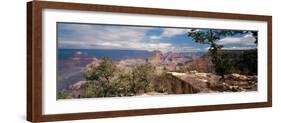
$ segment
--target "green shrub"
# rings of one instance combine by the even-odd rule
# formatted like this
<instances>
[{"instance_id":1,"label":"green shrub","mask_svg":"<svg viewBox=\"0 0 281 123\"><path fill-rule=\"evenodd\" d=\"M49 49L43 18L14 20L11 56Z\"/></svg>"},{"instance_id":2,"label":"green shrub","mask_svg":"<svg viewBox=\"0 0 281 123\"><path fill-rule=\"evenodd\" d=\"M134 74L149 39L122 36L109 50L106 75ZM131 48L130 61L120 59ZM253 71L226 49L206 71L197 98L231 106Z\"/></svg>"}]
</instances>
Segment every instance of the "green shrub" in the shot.
<instances>
[{"instance_id":1,"label":"green shrub","mask_svg":"<svg viewBox=\"0 0 281 123\"><path fill-rule=\"evenodd\" d=\"M59 92L58 93L58 97L56 98L61 99L67 99L71 98L70 94L64 90L63 90Z\"/></svg>"}]
</instances>

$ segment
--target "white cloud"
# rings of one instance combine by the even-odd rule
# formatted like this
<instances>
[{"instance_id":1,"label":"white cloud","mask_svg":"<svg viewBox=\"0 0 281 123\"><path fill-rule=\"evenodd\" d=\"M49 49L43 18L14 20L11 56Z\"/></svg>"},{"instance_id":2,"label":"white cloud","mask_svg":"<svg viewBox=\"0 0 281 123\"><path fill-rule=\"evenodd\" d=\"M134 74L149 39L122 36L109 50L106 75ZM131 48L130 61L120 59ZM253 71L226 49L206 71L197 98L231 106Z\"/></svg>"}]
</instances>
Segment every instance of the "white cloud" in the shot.
<instances>
[{"instance_id":1,"label":"white cloud","mask_svg":"<svg viewBox=\"0 0 281 123\"><path fill-rule=\"evenodd\" d=\"M170 38L174 36L186 34L191 31L191 29L187 29L173 28L164 28L162 33L159 35L153 35L149 37L150 41L153 42L158 42L162 39L160 38Z\"/></svg>"},{"instance_id":2,"label":"white cloud","mask_svg":"<svg viewBox=\"0 0 281 123\"><path fill-rule=\"evenodd\" d=\"M94 25L85 25L69 24L67 25L63 25L61 28L64 30L61 32L70 32L72 33L68 35L60 34L59 41L59 47L62 48L85 48L90 49L88 48L105 49L123 49L146 50L150 50L148 51L157 50L165 50L172 46L172 44L168 43L155 42L149 41L144 41L144 39L146 35L146 31L150 29L151 28L143 27L136 28L128 27L120 27L110 26L110 27ZM153 37L149 40L158 40L157 36Z\"/></svg>"},{"instance_id":3,"label":"white cloud","mask_svg":"<svg viewBox=\"0 0 281 123\"><path fill-rule=\"evenodd\" d=\"M181 51L188 52L192 52L203 51L207 51L205 50L200 48L192 47L194 46L182 45L184 46L180 46L173 50L175 50L181 52Z\"/></svg>"},{"instance_id":4,"label":"white cloud","mask_svg":"<svg viewBox=\"0 0 281 123\"><path fill-rule=\"evenodd\" d=\"M150 36L149 38L152 40L160 40L161 38L161 36Z\"/></svg>"},{"instance_id":5,"label":"white cloud","mask_svg":"<svg viewBox=\"0 0 281 123\"><path fill-rule=\"evenodd\" d=\"M169 43L138 43L136 44L129 44L129 46L127 47L134 49L143 49L151 51L155 50L159 50L164 51L168 49L171 49L169 48L173 45Z\"/></svg>"},{"instance_id":6,"label":"white cloud","mask_svg":"<svg viewBox=\"0 0 281 123\"><path fill-rule=\"evenodd\" d=\"M161 36L164 37L172 37L178 35L186 34L192 30L190 29L186 29L172 28L165 28L162 33Z\"/></svg>"},{"instance_id":7,"label":"white cloud","mask_svg":"<svg viewBox=\"0 0 281 123\"><path fill-rule=\"evenodd\" d=\"M117 43L113 43L106 42L97 44L96 45L104 46L115 47L121 47L122 45Z\"/></svg>"},{"instance_id":8,"label":"white cloud","mask_svg":"<svg viewBox=\"0 0 281 123\"><path fill-rule=\"evenodd\" d=\"M166 43L173 41L161 42L161 38L172 37L178 35L185 34L191 30L187 29L180 29L164 28L162 33L159 35L150 36L146 35L147 31L151 29L156 29L154 28L146 27L142 27L134 28L136 27L114 26L107 26L93 25L71 24L65 24L67 25L62 24L59 29L61 29L59 36L59 48L64 48L89 49L93 48L98 49L124 49L143 50L154 51L152 50L171 51L181 52L184 51L197 51L201 49L190 46L183 45L185 44L174 46L174 43Z\"/></svg>"},{"instance_id":9,"label":"white cloud","mask_svg":"<svg viewBox=\"0 0 281 123\"><path fill-rule=\"evenodd\" d=\"M230 50L242 50L255 49L252 47L237 47L233 46L235 47L226 47L221 49Z\"/></svg>"},{"instance_id":10,"label":"white cloud","mask_svg":"<svg viewBox=\"0 0 281 123\"><path fill-rule=\"evenodd\" d=\"M68 25L63 25L60 27L62 30L59 39L59 47L62 48L95 48L100 46L109 47L120 47L123 45L121 44L126 44L132 42L142 42L140 41L144 38L146 30L148 29L140 28L135 28L126 27L108 26L90 25L66 24ZM67 34L63 34L68 32L72 33L71 34Z\"/></svg>"},{"instance_id":11,"label":"white cloud","mask_svg":"<svg viewBox=\"0 0 281 123\"><path fill-rule=\"evenodd\" d=\"M254 43L256 39L251 35L253 34L246 34L248 35L244 35L243 37L227 37L222 39L218 41L218 44L224 45L229 44L238 44L252 46L257 45Z\"/></svg>"}]
</instances>

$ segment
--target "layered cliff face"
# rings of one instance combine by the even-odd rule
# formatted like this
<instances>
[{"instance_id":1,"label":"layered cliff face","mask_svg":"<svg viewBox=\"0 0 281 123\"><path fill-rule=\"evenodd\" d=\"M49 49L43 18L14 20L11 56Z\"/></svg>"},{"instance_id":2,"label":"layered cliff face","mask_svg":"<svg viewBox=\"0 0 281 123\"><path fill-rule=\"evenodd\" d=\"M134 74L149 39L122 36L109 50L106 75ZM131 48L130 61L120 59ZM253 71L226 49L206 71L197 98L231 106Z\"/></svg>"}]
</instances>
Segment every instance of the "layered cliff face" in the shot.
<instances>
[{"instance_id":1,"label":"layered cliff face","mask_svg":"<svg viewBox=\"0 0 281 123\"><path fill-rule=\"evenodd\" d=\"M58 76L57 77L57 89L59 90L63 89L67 89L69 85L73 84L74 83L83 79L81 72L85 66L89 64L97 59L90 56L85 52L77 51L75 52L73 52L69 53L69 56L64 58L60 58L63 56L59 56L58 60L57 71Z\"/></svg>"},{"instance_id":2,"label":"layered cliff face","mask_svg":"<svg viewBox=\"0 0 281 123\"><path fill-rule=\"evenodd\" d=\"M163 53L165 52L158 51L154 51L150 57L148 58L148 62L154 64L152 65L158 66L169 71L174 71L178 69L179 69L179 67L184 65L187 62L191 60L191 58L192 54L188 53L183 53L169 52Z\"/></svg>"},{"instance_id":3,"label":"layered cliff face","mask_svg":"<svg viewBox=\"0 0 281 123\"><path fill-rule=\"evenodd\" d=\"M148 58L148 61L152 63L157 63L161 62L163 55L164 54L160 51L153 51L152 55Z\"/></svg>"},{"instance_id":4,"label":"layered cliff face","mask_svg":"<svg viewBox=\"0 0 281 123\"><path fill-rule=\"evenodd\" d=\"M186 68L188 71L191 70L195 70L199 72L212 73L214 72L213 65L211 62L211 59L209 55L207 54L201 57L192 57L192 60L188 63L186 64Z\"/></svg>"},{"instance_id":5,"label":"layered cliff face","mask_svg":"<svg viewBox=\"0 0 281 123\"><path fill-rule=\"evenodd\" d=\"M148 58L149 62L156 63L161 63L159 62L164 63L170 63L174 61L178 58L179 58L179 54L178 54L174 52L170 52L164 53L160 51L153 51L152 55Z\"/></svg>"},{"instance_id":6,"label":"layered cliff face","mask_svg":"<svg viewBox=\"0 0 281 123\"><path fill-rule=\"evenodd\" d=\"M179 94L186 93L190 94L195 93L209 93L228 92L240 92L253 91L257 91L257 76L251 76L234 73L226 75L224 80L221 80L219 76L213 73L202 73L195 71L191 71L193 72L187 73L168 72L168 81L167 85L168 93L171 94Z\"/></svg>"},{"instance_id":7,"label":"layered cliff face","mask_svg":"<svg viewBox=\"0 0 281 123\"><path fill-rule=\"evenodd\" d=\"M80 51L77 51L73 53L69 58L65 59L59 61L59 65L60 63L59 67L65 68L74 67L83 67L88 64L91 63L93 58L87 55L87 53L84 53Z\"/></svg>"}]
</instances>

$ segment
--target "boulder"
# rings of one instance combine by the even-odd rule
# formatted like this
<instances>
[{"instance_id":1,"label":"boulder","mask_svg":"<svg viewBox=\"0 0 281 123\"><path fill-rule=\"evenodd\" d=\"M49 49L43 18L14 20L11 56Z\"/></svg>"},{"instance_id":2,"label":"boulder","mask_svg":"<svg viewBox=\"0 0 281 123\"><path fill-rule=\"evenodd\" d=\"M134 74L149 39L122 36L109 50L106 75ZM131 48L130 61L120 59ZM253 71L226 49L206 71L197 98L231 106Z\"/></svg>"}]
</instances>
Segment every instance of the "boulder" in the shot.
<instances>
[{"instance_id":1,"label":"boulder","mask_svg":"<svg viewBox=\"0 0 281 123\"><path fill-rule=\"evenodd\" d=\"M238 74L236 73L234 73L230 75L231 78L236 79L243 80L247 80L249 78L247 76Z\"/></svg>"}]
</instances>

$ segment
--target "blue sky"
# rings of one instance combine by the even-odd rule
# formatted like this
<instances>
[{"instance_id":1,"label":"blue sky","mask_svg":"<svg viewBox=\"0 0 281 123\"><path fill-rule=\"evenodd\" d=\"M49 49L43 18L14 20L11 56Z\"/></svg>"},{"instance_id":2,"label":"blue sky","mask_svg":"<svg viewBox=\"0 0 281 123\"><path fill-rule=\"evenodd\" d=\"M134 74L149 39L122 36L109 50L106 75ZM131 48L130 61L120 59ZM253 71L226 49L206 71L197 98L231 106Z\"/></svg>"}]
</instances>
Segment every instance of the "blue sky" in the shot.
<instances>
[{"instance_id":1,"label":"blue sky","mask_svg":"<svg viewBox=\"0 0 281 123\"><path fill-rule=\"evenodd\" d=\"M153 27L142 27L132 26L110 25L84 24L58 23L58 47L61 49L115 49L138 50L145 50L149 51L158 50L165 52L171 51L176 52L188 52L207 51L209 46L205 44L200 44L195 42L192 38L187 35L191 29L185 28L175 28ZM247 49L256 47L255 39L251 34L247 34L243 35L238 35L231 37L224 37L216 43L224 45L224 48L229 49Z\"/></svg>"}]
</instances>

